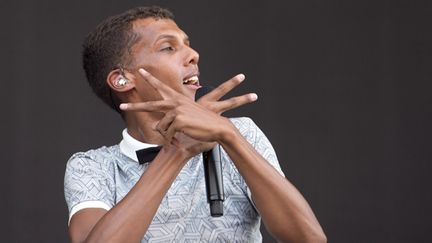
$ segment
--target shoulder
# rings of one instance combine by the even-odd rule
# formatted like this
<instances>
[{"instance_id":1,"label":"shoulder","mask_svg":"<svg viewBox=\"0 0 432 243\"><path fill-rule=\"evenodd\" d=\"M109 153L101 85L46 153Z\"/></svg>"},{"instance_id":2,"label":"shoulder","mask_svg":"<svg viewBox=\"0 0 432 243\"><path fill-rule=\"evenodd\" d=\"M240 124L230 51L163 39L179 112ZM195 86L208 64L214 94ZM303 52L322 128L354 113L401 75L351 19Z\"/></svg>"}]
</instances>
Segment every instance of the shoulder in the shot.
<instances>
[{"instance_id":1,"label":"shoulder","mask_svg":"<svg viewBox=\"0 0 432 243\"><path fill-rule=\"evenodd\" d=\"M239 118L230 118L231 122L235 125L244 138L252 145L259 154L269 162L272 166L278 170L281 175L284 175L280 167L276 153L270 141L266 136L263 131L259 128L251 118L245 117Z\"/></svg>"},{"instance_id":2,"label":"shoulder","mask_svg":"<svg viewBox=\"0 0 432 243\"><path fill-rule=\"evenodd\" d=\"M255 123L251 118L247 117L239 117L235 118L230 118L230 120L239 131L242 135L244 137L251 143L254 143L256 140L257 132L259 129Z\"/></svg>"},{"instance_id":3,"label":"shoulder","mask_svg":"<svg viewBox=\"0 0 432 243\"><path fill-rule=\"evenodd\" d=\"M269 160L277 160L276 157L275 152L272 145L270 141L264 133L255 123L251 118L245 117L235 118L230 119L237 128L242 135L261 155Z\"/></svg>"},{"instance_id":4,"label":"shoulder","mask_svg":"<svg viewBox=\"0 0 432 243\"><path fill-rule=\"evenodd\" d=\"M104 146L96 149L92 149L85 152L77 152L71 156L67 163L67 169L90 169L90 168L102 170L108 166L113 163L114 159L119 155L119 146L117 145L108 147Z\"/></svg>"},{"instance_id":5,"label":"shoulder","mask_svg":"<svg viewBox=\"0 0 432 243\"><path fill-rule=\"evenodd\" d=\"M232 118L229 118L229 119L237 128L242 129L240 128L247 129L253 127L257 126L256 125L252 119L248 117L236 117Z\"/></svg>"},{"instance_id":6,"label":"shoulder","mask_svg":"<svg viewBox=\"0 0 432 243\"><path fill-rule=\"evenodd\" d=\"M114 205L115 194L114 193L116 188L115 179L115 168L117 157L118 145L108 147L103 147L73 154L67 163L64 179L64 189L65 199L69 209L70 214L70 218L78 211L82 209L91 207L109 209Z\"/></svg>"},{"instance_id":7,"label":"shoulder","mask_svg":"<svg viewBox=\"0 0 432 243\"><path fill-rule=\"evenodd\" d=\"M255 129L256 131L257 126L253 120L251 118L247 117L237 117L235 118L229 118L229 119L237 128L243 135L245 135L254 131Z\"/></svg>"}]
</instances>

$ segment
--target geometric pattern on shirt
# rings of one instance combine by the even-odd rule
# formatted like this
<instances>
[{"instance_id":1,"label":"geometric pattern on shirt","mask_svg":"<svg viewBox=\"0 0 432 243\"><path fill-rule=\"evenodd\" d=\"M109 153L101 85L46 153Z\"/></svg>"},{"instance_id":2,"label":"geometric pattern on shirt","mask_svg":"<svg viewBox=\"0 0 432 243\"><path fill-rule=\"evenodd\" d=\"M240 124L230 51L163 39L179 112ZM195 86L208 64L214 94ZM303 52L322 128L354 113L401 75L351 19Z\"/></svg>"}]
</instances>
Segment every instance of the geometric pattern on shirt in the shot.
<instances>
[{"instance_id":1,"label":"geometric pattern on shirt","mask_svg":"<svg viewBox=\"0 0 432 243\"><path fill-rule=\"evenodd\" d=\"M224 216L215 218L210 216L205 190L203 165L201 154L194 157L184 166L163 199L149 228L143 238L142 242L261 242L262 238L259 231L260 223L260 217L254 208L247 194L248 189L246 184L226 152L222 148L222 167L225 193L224 210ZM122 199L135 184L149 164L140 165L120 152L119 145L111 146L74 154L68 162L65 175L65 198L70 212L74 206L87 201L100 201L112 207ZM252 145L267 160L282 174L276 155L269 141L250 118L233 118L230 119L240 132Z\"/></svg>"}]
</instances>

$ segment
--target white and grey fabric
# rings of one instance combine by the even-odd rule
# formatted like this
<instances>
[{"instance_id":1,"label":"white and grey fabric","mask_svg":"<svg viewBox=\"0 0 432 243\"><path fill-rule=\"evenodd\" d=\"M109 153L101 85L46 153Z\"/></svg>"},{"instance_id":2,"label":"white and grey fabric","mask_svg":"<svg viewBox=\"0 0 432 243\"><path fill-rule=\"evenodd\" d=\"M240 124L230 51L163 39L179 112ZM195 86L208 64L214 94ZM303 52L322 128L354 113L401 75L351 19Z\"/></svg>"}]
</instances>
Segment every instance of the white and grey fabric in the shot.
<instances>
[{"instance_id":1,"label":"white and grey fabric","mask_svg":"<svg viewBox=\"0 0 432 243\"><path fill-rule=\"evenodd\" d=\"M260 218L251 201L248 187L231 160L224 150L222 150L222 163L225 195L224 208L224 215L220 217L210 217L206 194L202 156L198 155L189 160L177 177L163 199L153 220L144 237L142 242L262 242L262 237L260 231ZM69 219L78 211L85 208L102 208L109 210L125 196L136 183L149 164L139 164L133 151L154 145L141 143L129 136L125 130L123 134L123 139L119 145L111 146L74 154L67 163L64 183L65 197L69 211ZM275 153L269 141L250 118L231 118L231 120L243 135L255 148L268 161L283 175Z\"/></svg>"}]
</instances>

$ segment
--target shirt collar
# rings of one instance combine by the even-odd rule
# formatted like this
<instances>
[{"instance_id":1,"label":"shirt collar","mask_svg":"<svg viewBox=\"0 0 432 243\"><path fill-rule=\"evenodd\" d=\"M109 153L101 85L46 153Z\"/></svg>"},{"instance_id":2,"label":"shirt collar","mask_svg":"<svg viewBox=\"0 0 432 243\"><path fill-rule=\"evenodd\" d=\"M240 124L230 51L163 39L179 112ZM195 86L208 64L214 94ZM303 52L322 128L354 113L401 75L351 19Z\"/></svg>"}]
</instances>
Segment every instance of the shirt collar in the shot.
<instances>
[{"instance_id":1,"label":"shirt collar","mask_svg":"<svg viewBox=\"0 0 432 243\"><path fill-rule=\"evenodd\" d=\"M120 151L125 155L138 163L138 159L136 153L137 150L159 146L157 145L140 142L128 134L127 129L122 130L122 136L123 138L119 145L120 147Z\"/></svg>"}]
</instances>

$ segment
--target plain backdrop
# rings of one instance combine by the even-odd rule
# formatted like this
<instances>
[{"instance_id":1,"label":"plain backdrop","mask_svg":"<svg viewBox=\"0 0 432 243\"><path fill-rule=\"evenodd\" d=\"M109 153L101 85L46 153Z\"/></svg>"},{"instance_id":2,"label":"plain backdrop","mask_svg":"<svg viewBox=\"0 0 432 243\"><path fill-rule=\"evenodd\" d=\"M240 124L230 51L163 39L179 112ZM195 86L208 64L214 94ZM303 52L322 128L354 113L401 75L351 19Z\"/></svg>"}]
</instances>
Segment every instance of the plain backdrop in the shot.
<instances>
[{"instance_id":1,"label":"plain backdrop","mask_svg":"<svg viewBox=\"0 0 432 243\"><path fill-rule=\"evenodd\" d=\"M84 37L104 18L138 5L161 5L172 10L180 27L190 36L192 45L200 54L201 83L214 86L238 73L246 73L247 80L232 95L255 91L260 98L257 102L226 114L230 116L251 116L273 143L286 176L306 197L323 227L330 242L431 242L430 227L432 197L431 192L431 123L432 5L430 1L351 0L253 1L146 1L128 0L62 1L54 0L4 1L0 2L1 94L1 212L0 242L67 242L67 210L63 193L63 180L66 161L75 152L117 143L121 140L122 119L94 96L87 84L81 66L81 44ZM264 242L275 242L264 232Z\"/></svg>"}]
</instances>

